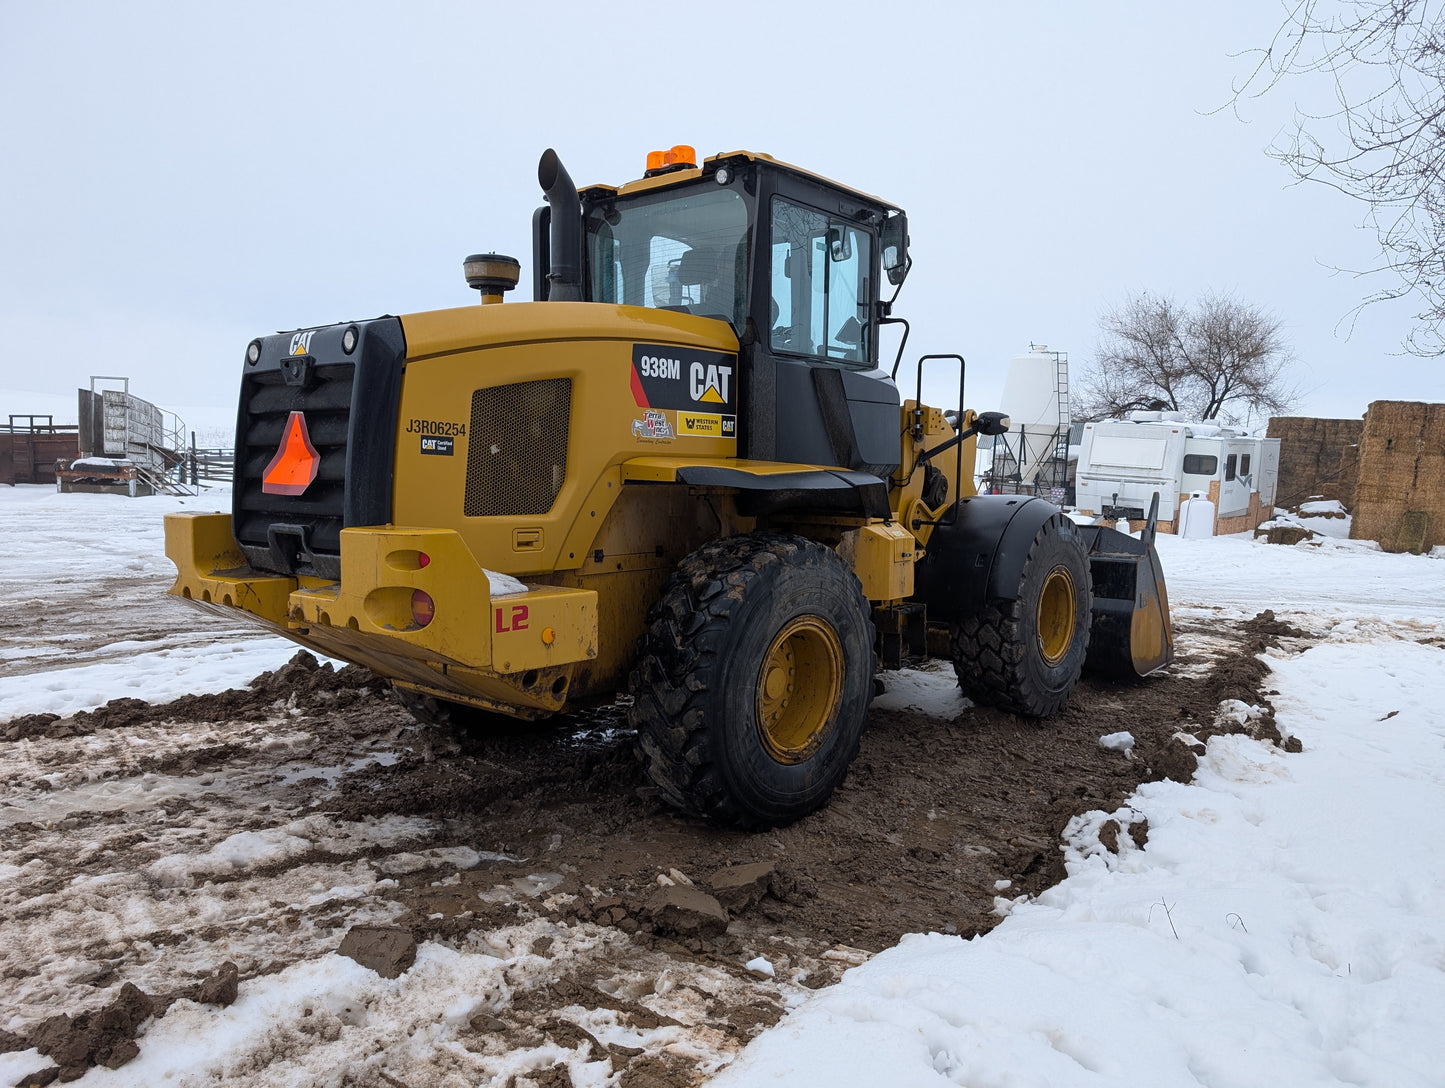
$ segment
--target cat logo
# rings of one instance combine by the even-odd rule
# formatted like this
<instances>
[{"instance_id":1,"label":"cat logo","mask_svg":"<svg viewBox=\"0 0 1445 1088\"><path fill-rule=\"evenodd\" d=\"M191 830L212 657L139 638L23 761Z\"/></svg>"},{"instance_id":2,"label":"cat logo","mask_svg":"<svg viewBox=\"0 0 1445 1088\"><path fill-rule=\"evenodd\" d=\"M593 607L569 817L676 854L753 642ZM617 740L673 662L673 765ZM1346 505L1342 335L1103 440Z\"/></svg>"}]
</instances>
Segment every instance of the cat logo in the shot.
<instances>
[{"instance_id":1,"label":"cat logo","mask_svg":"<svg viewBox=\"0 0 1445 1088\"><path fill-rule=\"evenodd\" d=\"M310 345L316 330L294 333L290 345L290 354L295 355L307 354L310 350Z\"/></svg>"},{"instance_id":2,"label":"cat logo","mask_svg":"<svg viewBox=\"0 0 1445 1088\"><path fill-rule=\"evenodd\" d=\"M701 362L692 362L690 369L690 384L689 391L693 401L718 404L729 404L729 383L733 367L715 364L705 365Z\"/></svg>"}]
</instances>

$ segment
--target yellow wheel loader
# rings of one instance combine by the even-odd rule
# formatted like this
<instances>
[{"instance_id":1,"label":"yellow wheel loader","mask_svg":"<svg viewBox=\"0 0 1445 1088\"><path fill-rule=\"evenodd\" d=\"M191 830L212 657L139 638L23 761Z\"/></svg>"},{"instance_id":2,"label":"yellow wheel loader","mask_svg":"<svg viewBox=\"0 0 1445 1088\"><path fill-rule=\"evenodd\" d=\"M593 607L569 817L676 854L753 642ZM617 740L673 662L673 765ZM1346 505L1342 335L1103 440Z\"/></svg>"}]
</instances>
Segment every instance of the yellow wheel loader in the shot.
<instances>
[{"instance_id":1,"label":"yellow wheel loader","mask_svg":"<svg viewBox=\"0 0 1445 1088\"><path fill-rule=\"evenodd\" d=\"M299 330L252 340L242 361L232 513L168 516L165 547L179 572L172 594L256 622L319 653L361 664L390 681L402 703L424 720L536 719L628 692L642 761L664 796L679 808L742 827L782 826L825 803L856 753L878 671L948 656L969 699L1038 718L1060 710L1086 664L1116 675L1145 676L1172 657L1167 597L1150 526L1138 539L1098 525L1080 526L1042 498L974 494L975 435L1003 432L1006 418L964 410L961 357L919 359L913 398L903 399L897 381L908 325L891 310L910 267L905 212L892 204L755 152L720 154L701 162L682 146L651 154L642 179L578 189L550 149L538 167L545 203L533 214L532 302L502 302L521 276L519 261L496 253L468 256L463 269L483 304ZM959 406L950 412L920 403L925 366L959 367ZM891 322L904 330L892 371L879 367L880 329Z\"/></svg>"}]
</instances>

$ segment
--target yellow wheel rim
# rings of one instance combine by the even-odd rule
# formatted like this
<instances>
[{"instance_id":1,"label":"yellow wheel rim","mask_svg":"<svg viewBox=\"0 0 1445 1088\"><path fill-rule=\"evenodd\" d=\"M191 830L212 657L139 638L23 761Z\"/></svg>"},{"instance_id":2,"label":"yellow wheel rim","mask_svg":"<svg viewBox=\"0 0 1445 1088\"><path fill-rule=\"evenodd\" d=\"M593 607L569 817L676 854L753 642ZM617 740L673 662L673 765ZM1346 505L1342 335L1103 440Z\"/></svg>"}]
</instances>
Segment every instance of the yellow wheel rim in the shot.
<instances>
[{"instance_id":1,"label":"yellow wheel rim","mask_svg":"<svg viewBox=\"0 0 1445 1088\"><path fill-rule=\"evenodd\" d=\"M841 696L844 670L842 646L832 627L815 616L800 616L788 622L772 641L759 670L756 686L756 715L761 741L770 756L781 763L797 764L811 756L820 746L834 718Z\"/></svg>"},{"instance_id":2,"label":"yellow wheel rim","mask_svg":"<svg viewBox=\"0 0 1445 1088\"><path fill-rule=\"evenodd\" d=\"M1047 575L1039 598L1037 612L1037 628L1040 652L1047 666L1055 666L1065 657L1073 641L1077 619L1075 613L1075 587L1073 578L1065 567L1056 567Z\"/></svg>"}]
</instances>

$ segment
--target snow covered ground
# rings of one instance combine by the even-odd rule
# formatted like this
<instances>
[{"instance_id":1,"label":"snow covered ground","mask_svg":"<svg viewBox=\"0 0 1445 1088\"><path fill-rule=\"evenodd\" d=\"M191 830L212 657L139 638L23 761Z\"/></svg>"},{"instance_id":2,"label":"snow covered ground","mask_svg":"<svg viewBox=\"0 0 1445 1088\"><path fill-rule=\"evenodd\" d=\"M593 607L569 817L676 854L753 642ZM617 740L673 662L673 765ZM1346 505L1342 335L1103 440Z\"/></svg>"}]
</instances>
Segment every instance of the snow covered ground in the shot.
<instances>
[{"instance_id":1,"label":"snow covered ground","mask_svg":"<svg viewBox=\"0 0 1445 1088\"><path fill-rule=\"evenodd\" d=\"M1304 753L1290 756L1239 735L1212 738L1193 784L1146 784L1121 811L1077 817L1066 833L1069 878L1030 903L1000 904L1010 915L996 930L971 942L936 934L911 937L853 971L752 1044L714 1084L852 1085L1083 1086L1440 1085L1445 1061L1445 877L1435 855L1445 830L1445 723L1437 707L1445 662L1440 646L1374 639L1323 644L1292 658L1272 658L1279 725L1304 743ZM1126 829L1140 819L1149 821L1146 848L1118 833L1116 853L1100 843L1100 831L1110 819Z\"/></svg>"},{"instance_id":2,"label":"snow covered ground","mask_svg":"<svg viewBox=\"0 0 1445 1088\"><path fill-rule=\"evenodd\" d=\"M1073 820L1062 842L1069 878L1032 901L997 900L1005 921L983 938L916 935L847 972L839 984L811 995L777 980L789 1014L718 1075L716 1085L1090 1086L1441 1085L1445 1073L1445 871L1435 858L1445 833L1445 719L1435 707L1445 680L1445 559L1391 555L1345 538L1334 520L1320 541L1286 548L1239 538L1159 541L1176 617L1233 622L1268 608L1309 635L1268 653L1278 726L1305 747L1293 756L1239 735L1210 737L1194 783L1152 782L1114 813L1092 812ZM235 686L288 660L295 648L158 597L172 570L163 556L160 515L168 509L226 509L230 497L127 499L0 487L0 721L41 710L65 714L133 693L152 701ZM543 930L511 933L508 947L423 944L413 969L388 981L339 956L318 954L248 983L226 1010L182 1002L141 1034L142 1056L118 1070L92 1069L79 1084L319 1083L367 1038L419 1054L451 1047L449 1026L499 1002L548 963L528 950ZM186 883L201 866L260 866L298 845L278 834L238 831L200 854L164 855L146 879ZM382 839L404 847L408 827L296 825L288 834L299 841ZM321 885L275 888L279 903L321 893L347 897L343 863L300 870ZM495 1058L490 1084L547 1067L556 1056L543 1045ZM640 1045L642 1038L603 1016L586 1026L603 1044ZM0 1084L44 1063L33 1050L0 1055ZM617 1084L606 1061L571 1064L572 1084ZM908 696L957 703L951 687L923 674ZM110 599L95 597L95 572L105 571ZM377 1035L376 1018L395 1017L395 1030Z\"/></svg>"},{"instance_id":3,"label":"snow covered ground","mask_svg":"<svg viewBox=\"0 0 1445 1088\"><path fill-rule=\"evenodd\" d=\"M163 514L173 511L230 510L228 489L190 498L158 496L138 500L114 495L60 494L52 486L22 485L0 490L0 722L30 712L74 713L126 695L160 702L186 693L219 691L243 685L261 672L280 667L297 648L284 639L258 637L251 626L211 617L164 594L176 571L164 554Z\"/></svg>"},{"instance_id":4,"label":"snow covered ground","mask_svg":"<svg viewBox=\"0 0 1445 1088\"><path fill-rule=\"evenodd\" d=\"M1159 539L1175 616L1245 618L1267 607L1320 642L1300 653L1269 653L1278 725L1305 746L1294 756L1239 735L1211 737L1193 783L1148 783L1117 813L1094 812L1073 820L1064 838L1069 878L1032 902L998 901L1008 918L984 938L915 935L850 972L752 1044L713 1084L959 1086L974 1088L1128 1085L1252 1088L1261 1085L1440 1086L1445 1078L1445 871L1437 860L1445 820L1445 559L1381 553L1373 544L1346 540L1347 522L1308 518L1323 542L1279 548L1241 536L1202 540ZM1145 849L1120 831L1147 820ZM1099 841L1112 820L1114 850Z\"/></svg>"}]
</instances>

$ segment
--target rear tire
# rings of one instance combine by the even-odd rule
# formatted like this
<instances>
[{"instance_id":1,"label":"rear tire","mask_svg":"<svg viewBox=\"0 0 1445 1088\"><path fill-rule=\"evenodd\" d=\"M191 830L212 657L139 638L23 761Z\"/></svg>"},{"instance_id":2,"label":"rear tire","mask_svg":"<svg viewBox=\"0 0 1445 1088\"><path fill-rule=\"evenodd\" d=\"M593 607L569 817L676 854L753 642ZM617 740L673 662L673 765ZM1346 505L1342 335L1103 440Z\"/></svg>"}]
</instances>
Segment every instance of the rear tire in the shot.
<instances>
[{"instance_id":1,"label":"rear tire","mask_svg":"<svg viewBox=\"0 0 1445 1088\"><path fill-rule=\"evenodd\" d=\"M955 671L964 694L976 704L995 706L1029 717L1042 718L1056 713L1065 705L1079 677L1089 645L1092 597L1087 556L1073 524L1061 517L1053 517L1038 530L1020 575L1017 596L1012 600L994 600L954 626L951 648Z\"/></svg>"},{"instance_id":2,"label":"rear tire","mask_svg":"<svg viewBox=\"0 0 1445 1088\"><path fill-rule=\"evenodd\" d=\"M775 533L758 533L711 542L682 561L649 614L646 641L629 686L635 700L629 714L648 775L670 803L691 813L745 828L781 827L820 807L843 779L858 748L873 690L874 635L869 608L856 576L832 550L805 538Z\"/></svg>"}]
</instances>

